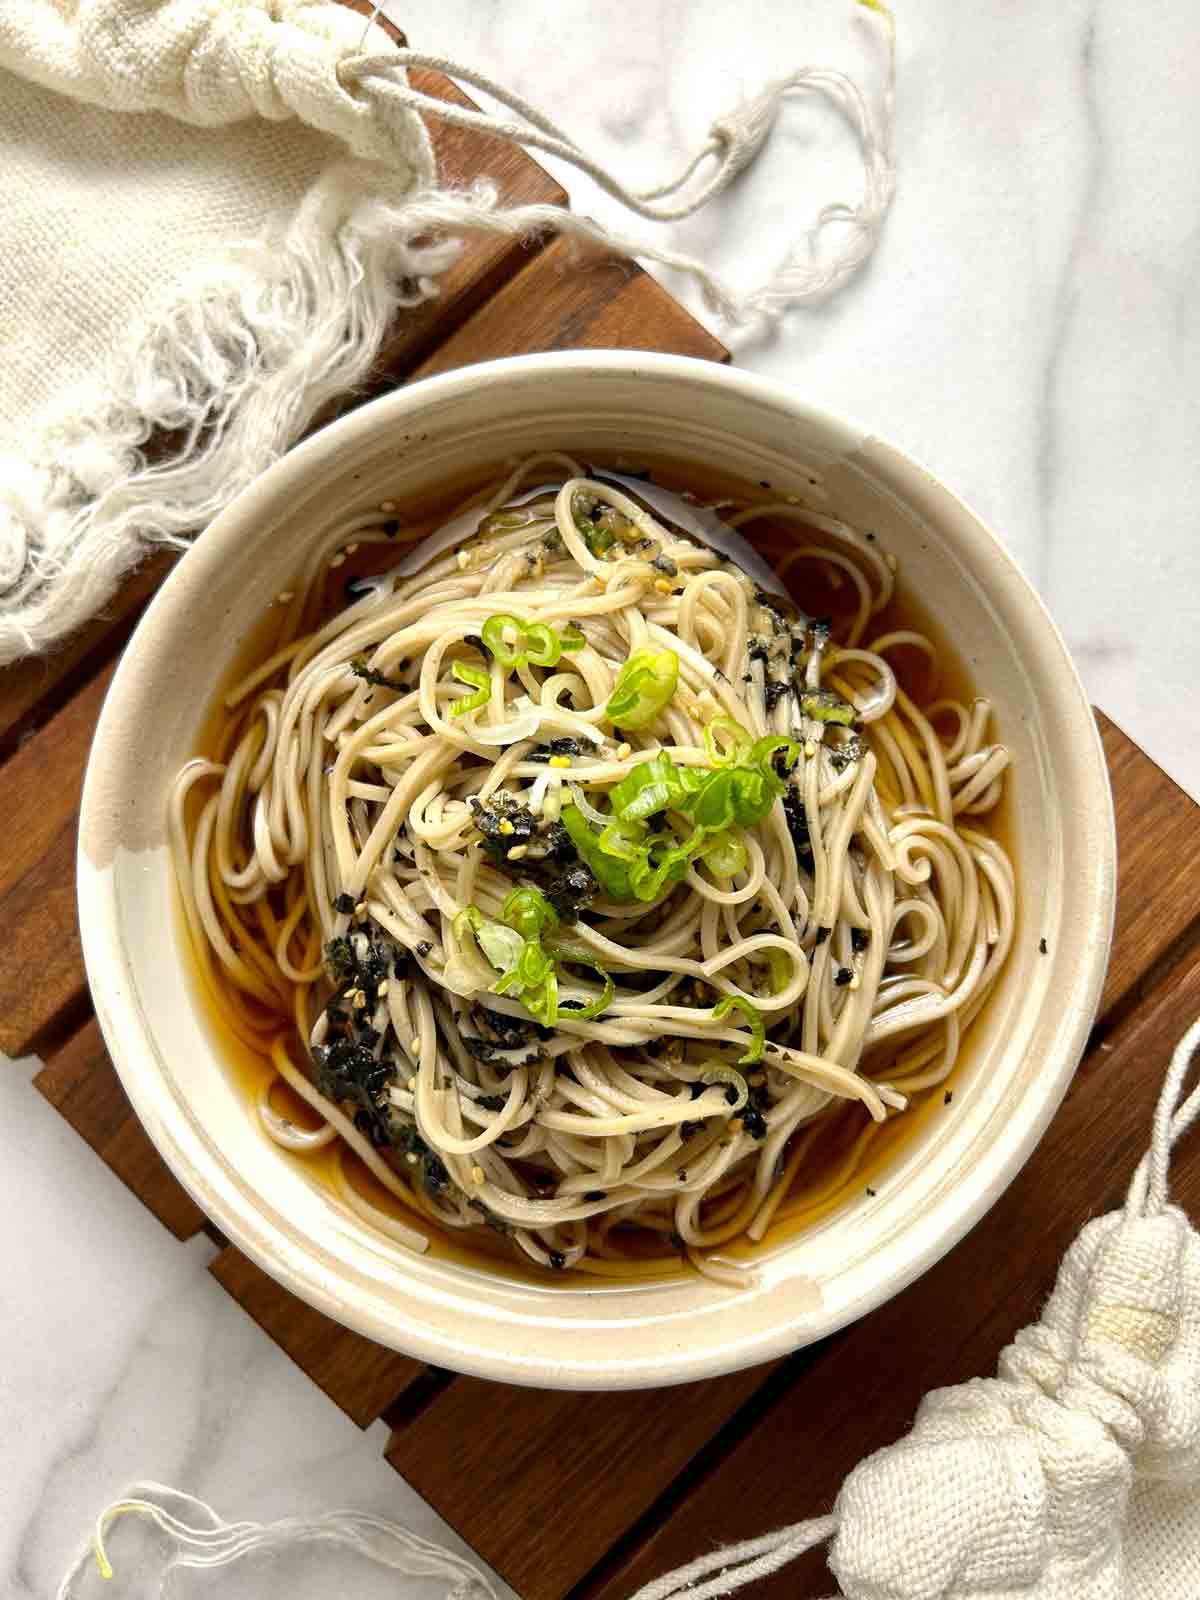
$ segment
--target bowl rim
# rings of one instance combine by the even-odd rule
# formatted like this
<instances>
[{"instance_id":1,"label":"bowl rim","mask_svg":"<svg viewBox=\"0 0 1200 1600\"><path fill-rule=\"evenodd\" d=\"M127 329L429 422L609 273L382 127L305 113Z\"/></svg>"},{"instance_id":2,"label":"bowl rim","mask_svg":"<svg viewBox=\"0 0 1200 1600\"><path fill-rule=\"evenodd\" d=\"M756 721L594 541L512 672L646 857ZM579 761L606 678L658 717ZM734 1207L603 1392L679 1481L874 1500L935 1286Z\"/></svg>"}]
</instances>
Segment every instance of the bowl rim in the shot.
<instances>
[{"instance_id":1,"label":"bowl rim","mask_svg":"<svg viewBox=\"0 0 1200 1600\"><path fill-rule=\"evenodd\" d=\"M400 1297L386 1325L341 1295L321 1270L250 1206L235 1204L213 1161L164 1109L164 1096L154 1094L154 1051L130 981L130 960L117 937L111 874L98 894L84 852L92 827L112 831L99 814L116 758L109 745L123 699L133 691L139 634L173 602L185 566L189 584L205 563L219 562L222 543L253 517L259 502L335 469L338 452L353 439L414 419L428 406L451 404L463 391L522 377L596 371L635 377L640 373L722 386L758 403L773 405L855 445L873 447L914 480L893 492L910 507L920 483L959 508L951 540L977 578L988 567L1016 591L1038 637L1039 672L1052 665L1059 700L1071 706L1074 761L1087 772L1083 802L1092 834L1102 843L1072 893L1086 920L1070 984L1062 998L1065 1025L1048 1056L1051 1065L1022 1096L1021 1116L1000 1127L942 1215L943 1231L919 1242L915 1230L889 1245L890 1268L871 1289L821 1317L811 1339L825 1337L889 1300L946 1254L997 1201L1038 1144L1069 1086L1095 1015L1106 971L1114 912L1116 845L1111 793L1101 739L1086 694L1055 622L1009 552L976 513L920 461L848 415L796 394L789 385L695 357L612 349L522 354L460 368L379 396L302 441L234 496L161 585L123 653L95 731L83 787L77 861L79 917L86 970L104 1040L132 1107L170 1170L225 1236L267 1273L310 1305L365 1337L430 1362L494 1381L572 1389L632 1388L698 1381L776 1358L797 1348L797 1329L785 1318L757 1335L605 1366L565 1358L548 1371L515 1351L465 1332L453 1347L407 1312Z\"/></svg>"}]
</instances>

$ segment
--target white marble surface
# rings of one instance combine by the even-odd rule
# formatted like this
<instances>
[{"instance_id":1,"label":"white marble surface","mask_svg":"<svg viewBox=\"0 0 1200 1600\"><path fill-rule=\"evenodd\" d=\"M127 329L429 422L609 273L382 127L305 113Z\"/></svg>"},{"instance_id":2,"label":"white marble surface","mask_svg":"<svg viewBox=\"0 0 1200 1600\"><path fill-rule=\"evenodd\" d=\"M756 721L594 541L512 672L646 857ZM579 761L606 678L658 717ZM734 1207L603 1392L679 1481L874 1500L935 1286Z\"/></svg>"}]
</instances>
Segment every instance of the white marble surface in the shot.
<instances>
[{"instance_id":1,"label":"white marble surface","mask_svg":"<svg viewBox=\"0 0 1200 1600\"><path fill-rule=\"evenodd\" d=\"M917 454L982 513L1038 585L1067 637L1093 697L1198 796L1200 757L1191 687L1200 672L1200 543L1195 536L1200 485L1200 38L1188 0L984 4L923 0L899 10L898 198L876 259L851 290L822 310L797 315L771 344L738 351L738 361L857 415ZM7 1131L0 1187L0 1596L47 1598L86 1522L127 1478L144 1472L203 1494L229 1515L265 1517L340 1503L389 1513L431 1532L437 1520L381 1461L382 1428L364 1438L261 1335L203 1270L207 1245L177 1246L30 1089L27 1063L0 1073L0 1121ZM477 64L525 93L636 182L664 169L736 98L796 63L824 62L878 82L878 41L847 0L642 0L635 6L564 0L395 0L391 9L417 46ZM795 103L756 168L712 212L674 230L673 239L746 284L757 280L821 202L857 191L852 138L826 108ZM329 1592L334 1566L312 1557L180 1591L296 1600ZM616 208L584 181L571 180L578 208L612 219ZM397 1591L365 1568L355 1573L356 1598Z\"/></svg>"}]
</instances>

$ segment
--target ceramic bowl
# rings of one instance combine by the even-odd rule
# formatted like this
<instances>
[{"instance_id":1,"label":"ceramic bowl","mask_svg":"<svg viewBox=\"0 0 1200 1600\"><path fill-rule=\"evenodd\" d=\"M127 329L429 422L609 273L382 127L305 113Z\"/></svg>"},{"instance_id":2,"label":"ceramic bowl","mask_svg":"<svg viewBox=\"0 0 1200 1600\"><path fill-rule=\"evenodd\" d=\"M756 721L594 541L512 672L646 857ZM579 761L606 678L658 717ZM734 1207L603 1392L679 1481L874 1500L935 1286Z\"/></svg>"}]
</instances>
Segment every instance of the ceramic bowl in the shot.
<instances>
[{"instance_id":1,"label":"ceramic bowl","mask_svg":"<svg viewBox=\"0 0 1200 1600\"><path fill-rule=\"evenodd\" d=\"M933 475L870 430L807 402L789 390L713 363L612 351L524 356L433 378L366 405L302 444L236 499L186 555L156 597L122 658L97 730L83 798L78 867L80 913L89 980L105 1038L133 1106L175 1175L230 1240L301 1299L372 1339L442 1366L508 1382L550 1387L612 1389L699 1380L775 1357L829 1334L892 1296L948 1250L995 1201L1033 1150L1063 1095L1082 1051L1100 991L1111 930L1115 850L1108 778L1093 716L1060 637L1037 597L994 537ZM995 705L996 734L1013 750L1011 841L1021 897L1015 947L993 997L975 1027L950 1114L929 1117L896 1155L874 1195L864 1188L806 1230L761 1254L756 1287L739 1292L698 1277L649 1283L540 1284L466 1261L414 1255L370 1230L260 1133L253 1110L222 1057L195 986L174 895L165 824L167 787L194 748L204 715L235 651L308 549L336 520L388 498L404 504L519 453L550 447L609 458L653 456L774 485L876 530Z\"/></svg>"}]
</instances>

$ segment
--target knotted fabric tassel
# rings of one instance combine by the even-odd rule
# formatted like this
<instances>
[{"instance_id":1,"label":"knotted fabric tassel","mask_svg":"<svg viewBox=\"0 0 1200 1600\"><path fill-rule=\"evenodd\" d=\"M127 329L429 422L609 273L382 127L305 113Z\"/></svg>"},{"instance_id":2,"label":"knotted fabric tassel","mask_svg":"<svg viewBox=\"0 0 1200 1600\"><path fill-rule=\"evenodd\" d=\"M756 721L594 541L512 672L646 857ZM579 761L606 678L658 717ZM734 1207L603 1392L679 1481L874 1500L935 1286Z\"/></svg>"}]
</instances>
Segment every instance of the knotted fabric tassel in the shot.
<instances>
[{"instance_id":1,"label":"knotted fabric tassel","mask_svg":"<svg viewBox=\"0 0 1200 1600\"><path fill-rule=\"evenodd\" d=\"M887 44L887 72L880 113L877 117L857 86L844 73L804 67L772 82L713 122L706 138L675 176L650 189L632 189L529 102L489 78L450 59L409 49L350 57L337 73L343 86L373 102L384 116L402 107L504 142L524 145L563 160L585 174L632 213L658 224L684 219L708 205L757 157L788 95L808 93L826 98L843 116L858 138L865 176L863 198L855 205L837 201L820 210L810 231L790 249L767 283L745 292L734 289L697 260L549 205L519 206L479 217L469 202L442 208L431 222L462 229L477 227L514 234L557 232L677 269L697 283L709 308L731 326L770 325L789 307L818 300L836 291L862 266L874 249L894 193L895 171L891 142L895 79L895 36L891 12L878 0L857 0L884 20ZM515 114L508 119L439 99L416 88L407 76L411 67L432 70L468 83ZM819 236L830 223L841 224L845 233L837 249L824 258L818 251Z\"/></svg>"},{"instance_id":2,"label":"knotted fabric tassel","mask_svg":"<svg viewBox=\"0 0 1200 1600\"><path fill-rule=\"evenodd\" d=\"M999 1358L998 1374L928 1394L907 1437L871 1455L846 1478L830 1517L802 1523L710 1554L643 1587L633 1600L706 1600L730 1594L831 1538L829 1565L850 1600L1127 1600L1130 1565L1127 1537L1131 1499L1138 1485L1196 1482L1200 1474L1200 1239L1183 1212L1167 1203L1170 1147L1200 1115L1200 1088L1180 1106L1184 1081L1200 1039L1199 1021L1179 1041L1156 1113L1151 1148L1137 1169L1123 1210L1088 1223L1065 1259L1042 1319L1020 1332ZM1169 1574L1157 1595L1200 1594L1200 1550L1157 1564Z\"/></svg>"}]
</instances>

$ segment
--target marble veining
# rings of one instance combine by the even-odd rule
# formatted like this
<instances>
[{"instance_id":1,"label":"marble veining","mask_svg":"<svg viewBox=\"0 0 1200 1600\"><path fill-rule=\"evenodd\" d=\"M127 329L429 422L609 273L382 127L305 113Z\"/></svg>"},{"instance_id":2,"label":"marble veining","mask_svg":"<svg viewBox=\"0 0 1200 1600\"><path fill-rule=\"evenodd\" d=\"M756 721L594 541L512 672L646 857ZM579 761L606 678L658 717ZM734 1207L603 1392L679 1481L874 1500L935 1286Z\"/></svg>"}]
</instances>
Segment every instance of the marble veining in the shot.
<instances>
[{"instance_id":1,"label":"marble veining","mask_svg":"<svg viewBox=\"0 0 1200 1600\"><path fill-rule=\"evenodd\" d=\"M899 4L898 196L875 261L841 298L792 317L769 343L733 341L737 361L870 423L918 456L980 512L1034 580L1065 635L1092 696L1192 793L1200 796L1200 748L1192 689L1200 674L1200 275L1200 36L1186 0L1071 0L965 7L953 0ZM390 1514L433 1536L440 1521L382 1461L383 1427L362 1436L252 1324L205 1272L208 1244L177 1245L31 1090L28 1062L0 1071L0 1120L7 1131L0 1196L0 1595L45 1600L90 1517L133 1474L149 1474L209 1498L226 1515L266 1517L338 1503ZM722 110L766 79L801 63L831 63L876 86L883 66L876 31L848 0L646 0L625 9L573 0L393 0L389 9L417 47L455 55L521 90L624 175L645 182L670 169ZM754 170L708 212L670 229L628 224L700 255L743 284L758 281L824 201L858 191L854 140L825 107L796 99ZM334 1566L309 1551L274 1568L229 1576L219 1593L294 1600L329 1593ZM568 177L577 208L615 222L620 209L585 180ZM395 1595L395 1582L364 1567L355 1577L355 1597ZM134 1534L119 1543L133 1573L152 1542ZM667 274L668 285L694 307L691 288Z\"/></svg>"}]
</instances>

